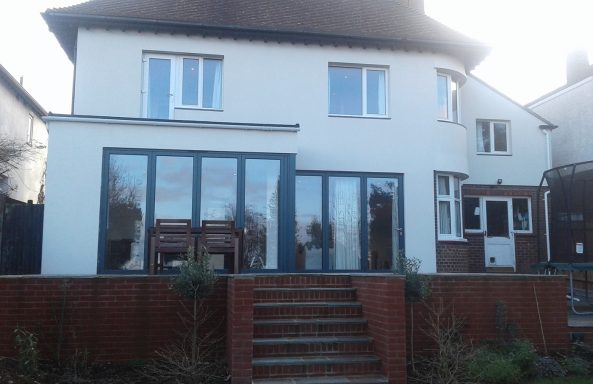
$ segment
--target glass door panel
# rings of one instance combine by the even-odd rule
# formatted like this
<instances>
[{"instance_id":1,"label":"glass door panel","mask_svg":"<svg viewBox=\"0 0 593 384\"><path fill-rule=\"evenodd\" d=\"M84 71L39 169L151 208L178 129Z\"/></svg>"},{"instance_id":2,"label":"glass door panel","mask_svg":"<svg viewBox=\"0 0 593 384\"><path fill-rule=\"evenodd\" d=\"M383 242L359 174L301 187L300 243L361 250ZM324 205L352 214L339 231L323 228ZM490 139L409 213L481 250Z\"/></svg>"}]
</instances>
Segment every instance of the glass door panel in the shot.
<instances>
[{"instance_id":1,"label":"glass door panel","mask_svg":"<svg viewBox=\"0 0 593 384\"><path fill-rule=\"evenodd\" d=\"M237 158L210 157L212 158L202 157L201 180L200 224L202 220L236 220L237 192Z\"/></svg>"},{"instance_id":2,"label":"glass door panel","mask_svg":"<svg viewBox=\"0 0 593 384\"><path fill-rule=\"evenodd\" d=\"M245 228L244 247L244 263L246 268L257 269L278 269L279 231L279 202L280 174L280 160L258 159L245 159L245 212L244 224Z\"/></svg>"},{"instance_id":3,"label":"glass door panel","mask_svg":"<svg viewBox=\"0 0 593 384\"><path fill-rule=\"evenodd\" d=\"M356 177L329 177L329 224L330 228L329 253L329 268L333 270L356 270L360 269L361 248L361 207L360 178Z\"/></svg>"},{"instance_id":4,"label":"glass door panel","mask_svg":"<svg viewBox=\"0 0 593 384\"><path fill-rule=\"evenodd\" d=\"M487 220L487 237L509 237L509 226L508 205L508 201L486 201Z\"/></svg>"},{"instance_id":5,"label":"glass door panel","mask_svg":"<svg viewBox=\"0 0 593 384\"><path fill-rule=\"evenodd\" d=\"M322 176L296 176L295 213L295 245L296 271L311 270L322 270L323 229L322 224Z\"/></svg>"},{"instance_id":6,"label":"glass door panel","mask_svg":"<svg viewBox=\"0 0 593 384\"><path fill-rule=\"evenodd\" d=\"M154 217L156 223L156 219L191 219L192 215L193 166L193 157L157 156L156 161L155 186L155 198Z\"/></svg>"},{"instance_id":7,"label":"glass door panel","mask_svg":"<svg viewBox=\"0 0 593 384\"><path fill-rule=\"evenodd\" d=\"M367 206L368 228L368 270L389 270L396 264L399 248L399 236L398 197L397 192L398 184L398 180L394 178L367 178Z\"/></svg>"},{"instance_id":8,"label":"glass door panel","mask_svg":"<svg viewBox=\"0 0 593 384\"><path fill-rule=\"evenodd\" d=\"M111 155L109 159L107 202L107 222L104 266L106 270L143 270L144 263L146 200L148 156L140 155Z\"/></svg>"}]
</instances>

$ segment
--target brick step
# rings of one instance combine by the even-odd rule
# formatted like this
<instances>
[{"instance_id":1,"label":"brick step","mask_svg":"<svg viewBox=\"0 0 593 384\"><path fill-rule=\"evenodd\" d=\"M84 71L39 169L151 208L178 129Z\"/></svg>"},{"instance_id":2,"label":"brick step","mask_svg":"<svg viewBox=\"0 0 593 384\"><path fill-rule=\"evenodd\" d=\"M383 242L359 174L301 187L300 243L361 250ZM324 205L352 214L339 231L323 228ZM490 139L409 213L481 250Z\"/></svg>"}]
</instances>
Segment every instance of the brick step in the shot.
<instances>
[{"instance_id":1,"label":"brick step","mask_svg":"<svg viewBox=\"0 0 593 384\"><path fill-rule=\"evenodd\" d=\"M320 318L298 319L293 318L277 319L262 319L254 321L254 337L271 337L324 336L357 335L367 334L367 320L363 318L350 317L342 318L333 318Z\"/></svg>"},{"instance_id":2,"label":"brick step","mask_svg":"<svg viewBox=\"0 0 593 384\"><path fill-rule=\"evenodd\" d=\"M253 378L294 377L343 375L356 374L360 375L367 374L380 374L381 363L379 358L374 355L341 355L331 356L317 355L313 356L275 357L252 358Z\"/></svg>"},{"instance_id":3,"label":"brick step","mask_svg":"<svg viewBox=\"0 0 593 384\"><path fill-rule=\"evenodd\" d=\"M318 274L300 275L296 275L277 276L257 276L254 282L256 288L275 287L289 288L291 287L296 288L300 287L304 288L309 287L352 287L351 281L351 277L347 275L324 275Z\"/></svg>"},{"instance_id":4,"label":"brick step","mask_svg":"<svg viewBox=\"0 0 593 384\"><path fill-rule=\"evenodd\" d=\"M302 377L279 378L263 379L256 379L251 382L254 384L387 384L388 380L385 376L379 375L355 375L351 376L324 376Z\"/></svg>"},{"instance_id":5,"label":"brick step","mask_svg":"<svg viewBox=\"0 0 593 384\"><path fill-rule=\"evenodd\" d=\"M332 301L354 301L356 297L356 289L351 287L318 287L296 288L285 288L273 287L269 288L254 288L254 302L266 302L270 301L285 302Z\"/></svg>"},{"instance_id":6,"label":"brick step","mask_svg":"<svg viewBox=\"0 0 593 384\"><path fill-rule=\"evenodd\" d=\"M362 306L359 302L347 301L313 301L311 302L272 302L254 303L254 319L277 318L305 318L328 317L362 317Z\"/></svg>"},{"instance_id":7,"label":"brick step","mask_svg":"<svg viewBox=\"0 0 593 384\"><path fill-rule=\"evenodd\" d=\"M254 356L259 357L270 356L309 355L316 354L320 355L341 354L366 354L374 352L371 338L367 336L324 336L320 337L314 336L308 337L291 337L269 338L258 338L253 340L254 350Z\"/></svg>"}]
</instances>

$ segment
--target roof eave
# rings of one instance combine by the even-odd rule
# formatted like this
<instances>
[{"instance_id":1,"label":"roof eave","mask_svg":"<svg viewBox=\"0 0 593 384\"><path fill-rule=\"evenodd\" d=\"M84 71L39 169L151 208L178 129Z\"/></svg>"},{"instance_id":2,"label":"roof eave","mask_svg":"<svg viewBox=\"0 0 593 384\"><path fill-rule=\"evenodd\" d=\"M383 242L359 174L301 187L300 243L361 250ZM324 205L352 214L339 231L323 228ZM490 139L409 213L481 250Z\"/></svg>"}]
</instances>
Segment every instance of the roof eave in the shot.
<instances>
[{"instance_id":1,"label":"roof eave","mask_svg":"<svg viewBox=\"0 0 593 384\"><path fill-rule=\"evenodd\" d=\"M40 117L46 116L47 112L19 82L0 64L0 78L13 90L15 94L22 98L25 103Z\"/></svg>"},{"instance_id":2,"label":"roof eave","mask_svg":"<svg viewBox=\"0 0 593 384\"><path fill-rule=\"evenodd\" d=\"M467 44L437 41L409 39L370 38L366 37L292 31L267 30L228 26L218 26L202 25L193 23L122 17L70 14L48 11L42 14L50 29L56 36L62 47L72 62L74 61L77 30L79 26L87 27L116 28L127 30L143 30L158 31L199 35L211 35L220 37L244 38L265 40L288 41L315 44L352 46L366 47L371 46L379 48L445 52L459 57L464 63L468 71L472 69L484 59L490 53L490 48L481 44Z\"/></svg>"}]
</instances>

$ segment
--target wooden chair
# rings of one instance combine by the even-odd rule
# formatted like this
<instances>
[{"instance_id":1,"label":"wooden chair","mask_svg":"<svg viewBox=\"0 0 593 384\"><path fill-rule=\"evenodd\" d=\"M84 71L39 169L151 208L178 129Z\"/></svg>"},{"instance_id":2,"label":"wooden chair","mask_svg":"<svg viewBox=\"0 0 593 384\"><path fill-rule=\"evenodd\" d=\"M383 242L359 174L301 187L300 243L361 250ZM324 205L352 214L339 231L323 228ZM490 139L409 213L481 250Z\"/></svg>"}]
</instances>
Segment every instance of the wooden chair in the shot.
<instances>
[{"instance_id":1,"label":"wooden chair","mask_svg":"<svg viewBox=\"0 0 593 384\"><path fill-rule=\"evenodd\" d=\"M162 272L166 266L166 262L165 258L167 254L177 256L186 254L189 247L193 245L193 239L191 233L191 220L187 219L157 219L155 230L155 244L154 251L151 255L151 259L150 263L151 273Z\"/></svg>"},{"instance_id":2,"label":"wooden chair","mask_svg":"<svg viewBox=\"0 0 593 384\"><path fill-rule=\"evenodd\" d=\"M209 220L204 220L202 223L200 238L200 243L206 250L210 254L222 254L224 258L228 255L232 255L233 266L232 271L234 274L239 273L240 233L235 227L233 221Z\"/></svg>"}]
</instances>

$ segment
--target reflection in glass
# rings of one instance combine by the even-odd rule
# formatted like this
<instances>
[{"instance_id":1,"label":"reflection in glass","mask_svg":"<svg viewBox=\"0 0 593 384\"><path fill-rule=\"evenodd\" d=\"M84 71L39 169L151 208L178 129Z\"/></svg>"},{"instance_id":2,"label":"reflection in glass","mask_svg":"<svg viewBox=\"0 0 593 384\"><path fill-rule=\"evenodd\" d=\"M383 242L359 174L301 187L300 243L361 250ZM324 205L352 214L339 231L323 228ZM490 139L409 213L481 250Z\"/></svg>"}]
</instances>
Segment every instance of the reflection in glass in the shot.
<instances>
[{"instance_id":1,"label":"reflection in glass","mask_svg":"<svg viewBox=\"0 0 593 384\"><path fill-rule=\"evenodd\" d=\"M155 209L154 213L155 223L157 219L191 219L192 215L192 197L193 175L193 157L158 156L156 160L155 195Z\"/></svg>"},{"instance_id":2,"label":"reflection in glass","mask_svg":"<svg viewBox=\"0 0 593 384\"><path fill-rule=\"evenodd\" d=\"M385 106L386 101L385 92L385 70L369 70L366 71L367 77L367 114L386 115Z\"/></svg>"},{"instance_id":3,"label":"reflection in glass","mask_svg":"<svg viewBox=\"0 0 593 384\"><path fill-rule=\"evenodd\" d=\"M329 268L340 270L355 270L360 269L361 247L360 235L361 223L360 188L360 179L357 177L329 177L329 215L330 233L329 256Z\"/></svg>"},{"instance_id":4,"label":"reflection in glass","mask_svg":"<svg viewBox=\"0 0 593 384\"><path fill-rule=\"evenodd\" d=\"M246 268L261 269L278 269L279 195L280 171L280 160L248 159L245 162L245 216L244 263Z\"/></svg>"},{"instance_id":5,"label":"reflection in glass","mask_svg":"<svg viewBox=\"0 0 593 384\"><path fill-rule=\"evenodd\" d=\"M451 82L451 88L452 110L452 121L457 122L459 122L459 118L458 97L458 82L453 80Z\"/></svg>"},{"instance_id":6,"label":"reflection in glass","mask_svg":"<svg viewBox=\"0 0 593 384\"><path fill-rule=\"evenodd\" d=\"M199 70L199 60L195 59L183 58L183 75L182 98L182 105L198 105L198 92Z\"/></svg>"},{"instance_id":7,"label":"reflection in glass","mask_svg":"<svg viewBox=\"0 0 593 384\"><path fill-rule=\"evenodd\" d=\"M107 227L105 257L105 270L142 270L144 266L145 220L146 204L147 170L147 156L135 155L110 155L108 178L108 190Z\"/></svg>"},{"instance_id":8,"label":"reflection in glass","mask_svg":"<svg viewBox=\"0 0 593 384\"><path fill-rule=\"evenodd\" d=\"M486 229L488 237L509 237L508 207L508 203L505 201L486 201L486 217L487 227Z\"/></svg>"},{"instance_id":9,"label":"reflection in glass","mask_svg":"<svg viewBox=\"0 0 593 384\"><path fill-rule=\"evenodd\" d=\"M448 86L448 80L447 76L443 75L437 75L437 91L438 113L438 117L441 119L449 119L448 112L448 99L449 95Z\"/></svg>"},{"instance_id":10,"label":"reflection in glass","mask_svg":"<svg viewBox=\"0 0 593 384\"><path fill-rule=\"evenodd\" d=\"M490 133L490 123L486 121L478 121L477 126L477 152L491 152Z\"/></svg>"},{"instance_id":11,"label":"reflection in glass","mask_svg":"<svg viewBox=\"0 0 593 384\"><path fill-rule=\"evenodd\" d=\"M367 178L367 195L368 203L367 207L368 223L368 266L369 270L385 270L390 269L395 265L399 244L398 228L399 230L398 212L397 179L385 178Z\"/></svg>"},{"instance_id":12,"label":"reflection in glass","mask_svg":"<svg viewBox=\"0 0 593 384\"><path fill-rule=\"evenodd\" d=\"M237 187L237 158L202 158L201 183L201 201L200 224L202 220L236 220Z\"/></svg>"},{"instance_id":13,"label":"reflection in glass","mask_svg":"<svg viewBox=\"0 0 593 384\"><path fill-rule=\"evenodd\" d=\"M148 63L149 67L148 92L148 118L163 119L169 119L170 96L171 90L170 84L171 70L171 59L150 58Z\"/></svg>"},{"instance_id":14,"label":"reflection in glass","mask_svg":"<svg viewBox=\"0 0 593 384\"><path fill-rule=\"evenodd\" d=\"M531 230L530 226L529 205L527 198L512 198L513 214L513 226L514 230L527 231Z\"/></svg>"},{"instance_id":15,"label":"reflection in glass","mask_svg":"<svg viewBox=\"0 0 593 384\"><path fill-rule=\"evenodd\" d=\"M295 219L296 268L298 271L309 270L318 270L322 269L322 180L321 176L296 176Z\"/></svg>"},{"instance_id":16,"label":"reflection in glass","mask_svg":"<svg viewBox=\"0 0 593 384\"><path fill-rule=\"evenodd\" d=\"M204 65L203 97L202 108L208 108L221 109L222 76L222 60L214 59L203 59L203 65Z\"/></svg>"},{"instance_id":17,"label":"reflection in glass","mask_svg":"<svg viewBox=\"0 0 593 384\"><path fill-rule=\"evenodd\" d=\"M329 113L343 115L362 115L362 68L329 67Z\"/></svg>"},{"instance_id":18,"label":"reflection in glass","mask_svg":"<svg viewBox=\"0 0 593 384\"><path fill-rule=\"evenodd\" d=\"M474 230L481 230L481 216L480 199L476 197L465 197L463 200L463 211L464 223L465 229Z\"/></svg>"},{"instance_id":19,"label":"reflection in glass","mask_svg":"<svg viewBox=\"0 0 593 384\"><path fill-rule=\"evenodd\" d=\"M498 152L507 152L507 140L506 123L493 123L494 141L494 150Z\"/></svg>"}]
</instances>

